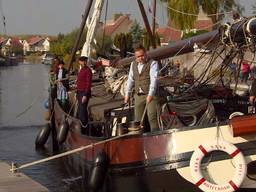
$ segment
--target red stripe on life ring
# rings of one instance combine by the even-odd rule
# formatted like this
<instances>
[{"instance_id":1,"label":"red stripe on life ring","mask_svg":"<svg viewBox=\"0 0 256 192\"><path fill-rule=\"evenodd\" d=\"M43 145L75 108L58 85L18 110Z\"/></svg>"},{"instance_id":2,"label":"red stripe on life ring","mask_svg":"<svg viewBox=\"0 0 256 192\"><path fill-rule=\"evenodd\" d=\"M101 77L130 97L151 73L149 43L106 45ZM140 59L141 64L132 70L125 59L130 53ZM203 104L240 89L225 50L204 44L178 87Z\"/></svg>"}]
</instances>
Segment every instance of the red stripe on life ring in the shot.
<instances>
[{"instance_id":1,"label":"red stripe on life ring","mask_svg":"<svg viewBox=\"0 0 256 192\"><path fill-rule=\"evenodd\" d=\"M236 191L238 188L236 184L231 180L230 179L229 183L234 190Z\"/></svg>"},{"instance_id":2,"label":"red stripe on life ring","mask_svg":"<svg viewBox=\"0 0 256 192\"><path fill-rule=\"evenodd\" d=\"M208 152L206 150L201 144L199 147L199 148L205 156L206 155L207 155Z\"/></svg>"},{"instance_id":3,"label":"red stripe on life ring","mask_svg":"<svg viewBox=\"0 0 256 192\"><path fill-rule=\"evenodd\" d=\"M241 152L239 151L241 150L237 149L232 153L229 155L233 158L238 154Z\"/></svg>"},{"instance_id":4,"label":"red stripe on life ring","mask_svg":"<svg viewBox=\"0 0 256 192\"><path fill-rule=\"evenodd\" d=\"M206 178L203 178L199 180L195 185L198 187L207 180L204 179Z\"/></svg>"}]
</instances>

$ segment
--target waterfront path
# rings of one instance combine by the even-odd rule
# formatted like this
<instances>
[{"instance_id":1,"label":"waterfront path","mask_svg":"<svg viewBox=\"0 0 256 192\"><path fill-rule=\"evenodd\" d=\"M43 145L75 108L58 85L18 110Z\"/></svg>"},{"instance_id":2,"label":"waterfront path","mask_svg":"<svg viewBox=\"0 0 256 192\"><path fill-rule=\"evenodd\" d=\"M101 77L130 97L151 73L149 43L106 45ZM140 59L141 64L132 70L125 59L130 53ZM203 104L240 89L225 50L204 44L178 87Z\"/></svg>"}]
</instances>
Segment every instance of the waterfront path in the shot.
<instances>
[{"instance_id":1,"label":"waterfront path","mask_svg":"<svg viewBox=\"0 0 256 192\"><path fill-rule=\"evenodd\" d=\"M2 162L0 162L0 192L48 192L48 189L43 186L37 182L33 180L27 176L21 173L13 173L10 171L11 167L11 166L6 163Z\"/></svg>"}]
</instances>

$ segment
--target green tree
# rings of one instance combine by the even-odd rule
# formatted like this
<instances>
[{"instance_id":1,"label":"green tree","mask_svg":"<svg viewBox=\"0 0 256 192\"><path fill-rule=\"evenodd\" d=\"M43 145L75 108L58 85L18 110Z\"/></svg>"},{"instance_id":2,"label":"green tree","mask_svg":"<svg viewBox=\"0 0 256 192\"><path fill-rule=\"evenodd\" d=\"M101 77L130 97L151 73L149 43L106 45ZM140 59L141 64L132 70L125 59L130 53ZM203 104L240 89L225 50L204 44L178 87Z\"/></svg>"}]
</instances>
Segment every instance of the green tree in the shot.
<instances>
[{"instance_id":1,"label":"green tree","mask_svg":"<svg viewBox=\"0 0 256 192\"><path fill-rule=\"evenodd\" d=\"M159 34L157 32L155 35L155 41L157 46L160 46L161 43Z\"/></svg>"},{"instance_id":2,"label":"green tree","mask_svg":"<svg viewBox=\"0 0 256 192\"><path fill-rule=\"evenodd\" d=\"M64 39L65 35L61 33L59 33L57 37L58 41L62 41L60 40Z\"/></svg>"},{"instance_id":3,"label":"green tree","mask_svg":"<svg viewBox=\"0 0 256 192\"><path fill-rule=\"evenodd\" d=\"M120 56L123 57L121 58L126 57L127 49L127 45L126 34L122 33L117 34L114 38L114 44L116 47L120 49Z\"/></svg>"},{"instance_id":4,"label":"green tree","mask_svg":"<svg viewBox=\"0 0 256 192\"><path fill-rule=\"evenodd\" d=\"M243 10L239 7L241 6L234 1L236 0L226 0L224 5L223 2L224 1L214 0L201 0L198 2L200 6L201 5L203 10L206 14L211 15L213 15L209 17L212 19L213 23L215 23L223 19L224 15L216 15L216 13L218 13L226 11L231 11L233 7L236 7L238 9Z\"/></svg>"},{"instance_id":5,"label":"green tree","mask_svg":"<svg viewBox=\"0 0 256 192\"><path fill-rule=\"evenodd\" d=\"M145 48L147 50L151 49L150 48L151 43L150 38L145 28L143 31L142 40L141 38L141 43Z\"/></svg>"},{"instance_id":6,"label":"green tree","mask_svg":"<svg viewBox=\"0 0 256 192\"><path fill-rule=\"evenodd\" d=\"M194 16L190 16L180 13L174 11L170 9L168 9L168 14L174 23L174 25L178 27L183 30L185 29L189 29L193 28L194 22L196 21L196 17ZM168 7L184 12L186 12L194 14L198 14L199 10L199 9L197 5L197 0L168 0L167 5L168 3Z\"/></svg>"},{"instance_id":7,"label":"green tree","mask_svg":"<svg viewBox=\"0 0 256 192\"><path fill-rule=\"evenodd\" d=\"M119 48L120 48L121 39L121 35L123 34L119 33L117 34L116 34L114 38L114 42L113 42L116 47Z\"/></svg>"},{"instance_id":8,"label":"green tree","mask_svg":"<svg viewBox=\"0 0 256 192\"><path fill-rule=\"evenodd\" d=\"M71 51L73 47L73 45L75 41L78 31L78 29L76 29L71 32L65 35L61 34L59 34L57 40L53 42L52 43L50 49L50 50L53 54L63 56L63 58L66 54L70 54ZM82 38L79 44L79 49L81 49L85 41L86 37L86 31L88 30L84 30L83 35L82 33Z\"/></svg>"},{"instance_id":9,"label":"green tree","mask_svg":"<svg viewBox=\"0 0 256 192\"><path fill-rule=\"evenodd\" d=\"M152 44L151 41L150 37L147 32L145 28L143 31L142 41L141 39L141 44L148 50L150 49ZM159 46L160 44L160 38L159 34L156 33L155 36L154 40L155 40L156 45Z\"/></svg>"},{"instance_id":10,"label":"green tree","mask_svg":"<svg viewBox=\"0 0 256 192\"><path fill-rule=\"evenodd\" d=\"M131 33L127 33L126 36L126 42L127 46L126 44L127 48L127 51L132 52L133 52L133 38Z\"/></svg>"},{"instance_id":11,"label":"green tree","mask_svg":"<svg viewBox=\"0 0 256 192\"><path fill-rule=\"evenodd\" d=\"M142 37L143 30L139 24L137 20L134 20L133 25L132 25L130 30L129 32L131 33L133 41L133 44L136 44L140 42Z\"/></svg>"},{"instance_id":12,"label":"green tree","mask_svg":"<svg viewBox=\"0 0 256 192\"><path fill-rule=\"evenodd\" d=\"M93 45L94 50L95 48L96 54L105 55L107 54L105 53L111 52L111 48L113 43L112 44L112 40L111 37L106 35L104 37L101 33L97 33L96 36L96 40L97 44Z\"/></svg>"},{"instance_id":13,"label":"green tree","mask_svg":"<svg viewBox=\"0 0 256 192\"><path fill-rule=\"evenodd\" d=\"M189 15L181 13L178 12L168 8L168 14L176 26L183 30L186 29L190 29L194 27L194 24L197 18L196 16L199 12L199 9L201 5L203 10L207 15L218 13L222 11L231 11L232 8L237 8L238 10L242 10L240 5L234 0L226 0L224 5L223 1L215 0L163 0L164 2L167 1L168 6L181 12L194 14L196 15ZM223 15L212 15L211 18L213 22L214 23L215 23L223 18Z\"/></svg>"},{"instance_id":14,"label":"green tree","mask_svg":"<svg viewBox=\"0 0 256 192\"><path fill-rule=\"evenodd\" d=\"M117 34L116 35L114 38L114 45L120 49L121 47L121 38L124 38L125 37L126 45L126 50L130 52L134 51L133 50L133 41L132 34L130 33L125 33L127 34L121 33ZM122 37L123 35L124 37Z\"/></svg>"}]
</instances>

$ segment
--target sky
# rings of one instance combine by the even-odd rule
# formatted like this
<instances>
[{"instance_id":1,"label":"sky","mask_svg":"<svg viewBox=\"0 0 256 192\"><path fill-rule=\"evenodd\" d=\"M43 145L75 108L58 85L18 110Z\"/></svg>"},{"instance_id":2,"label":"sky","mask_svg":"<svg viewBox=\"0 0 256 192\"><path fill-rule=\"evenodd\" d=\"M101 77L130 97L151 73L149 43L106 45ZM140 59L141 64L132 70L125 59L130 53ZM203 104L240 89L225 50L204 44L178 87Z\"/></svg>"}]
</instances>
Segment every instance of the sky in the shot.
<instances>
[{"instance_id":1,"label":"sky","mask_svg":"<svg viewBox=\"0 0 256 192\"><path fill-rule=\"evenodd\" d=\"M86 6L87 0L0 0L0 13L5 15L6 21L6 29L8 35L27 34L35 34L56 35L59 33L66 33L70 32L79 26L81 22L81 17L83 13ZM107 17L111 18L114 13L127 13L131 14L132 18L137 20L142 23L142 21L138 6L136 0L109 0L109 5ZM157 9L157 22L161 25L165 25L167 21L166 11L166 7L157 0L158 4ZM251 11L252 3L256 4L255 0L239 0L240 4L245 5L246 15L251 15ZM4 31L2 19L0 17L0 33L1 35ZM147 7L149 0L143 0L145 7ZM101 18L105 18L105 13L103 13Z\"/></svg>"}]
</instances>

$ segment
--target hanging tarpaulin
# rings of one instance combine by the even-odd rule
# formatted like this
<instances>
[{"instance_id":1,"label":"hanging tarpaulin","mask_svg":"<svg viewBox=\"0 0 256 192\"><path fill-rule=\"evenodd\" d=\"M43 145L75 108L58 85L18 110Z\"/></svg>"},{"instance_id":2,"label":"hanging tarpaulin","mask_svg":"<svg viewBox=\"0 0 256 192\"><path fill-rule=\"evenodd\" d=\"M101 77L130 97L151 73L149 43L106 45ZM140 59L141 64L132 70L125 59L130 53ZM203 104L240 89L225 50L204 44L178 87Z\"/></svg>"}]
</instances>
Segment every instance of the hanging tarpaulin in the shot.
<instances>
[{"instance_id":1,"label":"hanging tarpaulin","mask_svg":"<svg viewBox=\"0 0 256 192\"><path fill-rule=\"evenodd\" d=\"M87 32L86 41L83 47L81 55L82 56L90 57L91 49L91 44L95 35L96 31L97 24L99 23L100 18L103 5L104 1L105 0L96 0L94 8L94 11L91 20L87 26L88 30Z\"/></svg>"}]
</instances>

